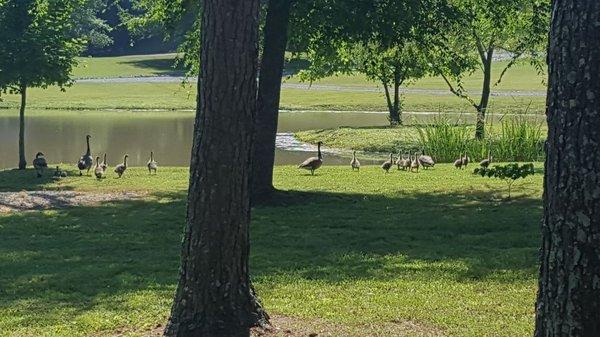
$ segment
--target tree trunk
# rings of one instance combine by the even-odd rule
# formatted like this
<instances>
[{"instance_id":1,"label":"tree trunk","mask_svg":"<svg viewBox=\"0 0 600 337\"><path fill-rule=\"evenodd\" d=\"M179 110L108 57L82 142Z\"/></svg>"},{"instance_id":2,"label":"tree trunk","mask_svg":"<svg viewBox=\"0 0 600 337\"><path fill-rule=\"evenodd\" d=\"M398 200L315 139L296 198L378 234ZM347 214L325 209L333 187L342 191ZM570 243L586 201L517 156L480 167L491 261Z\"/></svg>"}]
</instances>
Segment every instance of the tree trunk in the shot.
<instances>
[{"instance_id":1,"label":"tree trunk","mask_svg":"<svg viewBox=\"0 0 600 337\"><path fill-rule=\"evenodd\" d=\"M536 337L573 336L600 336L600 107L600 24L600 2L596 0L564 0L553 2L553 15L548 52L549 70L549 84L547 100L547 117L549 129L545 167L544 210L540 272L536 312Z\"/></svg>"},{"instance_id":2,"label":"tree trunk","mask_svg":"<svg viewBox=\"0 0 600 337\"><path fill-rule=\"evenodd\" d=\"M485 135L485 120L487 109L489 104L489 100L491 92L491 77L493 50L491 47L487 51L485 59L483 59L483 66L484 72L482 92L479 105L477 107L476 128L475 139L483 139Z\"/></svg>"},{"instance_id":3,"label":"tree trunk","mask_svg":"<svg viewBox=\"0 0 600 337\"><path fill-rule=\"evenodd\" d=\"M392 126L398 125L399 121L399 112L396 105L395 106L395 101L392 101L390 90L388 83L383 83L389 114L389 118L388 116L389 121Z\"/></svg>"},{"instance_id":4,"label":"tree trunk","mask_svg":"<svg viewBox=\"0 0 600 337\"><path fill-rule=\"evenodd\" d=\"M249 327L266 322L266 316L258 304L249 279L249 224L250 218L249 177L251 160L253 119L256 109L258 47L258 18L259 0L203 0L202 5L203 11L201 35L201 71L198 88L198 102L191 159L187 214L182 250L180 277L169 321L165 332L167 336L239 337L249 335Z\"/></svg>"},{"instance_id":5,"label":"tree trunk","mask_svg":"<svg viewBox=\"0 0 600 337\"><path fill-rule=\"evenodd\" d=\"M264 46L259 78L258 103L258 108L255 120L252 166L252 200L259 200L265 198L274 190L273 183L273 169L275 157L275 149L281 86L287 41L287 34L290 10L290 0L270 0L269 2L264 31Z\"/></svg>"},{"instance_id":6,"label":"tree trunk","mask_svg":"<svg viewBox=\"0 0 600 337\"><path fill-rule=\"evenodd\" d=\"M401 125L403 124L402 119L402 114L400 102L400 94L399 90L401 83L397 80L395 80L394 85L394 104L393 102L394 110L394 118L396 118L396 125Z\"/></svg>"},{"instance_id":7,"label":"tree trunk","mask_svg":"<svg viewBox=\"0 0 600 337\"><path fill-rule=\"evenodd\" d=\"M26 100L26 96L27 88L25 85L21 85L20 89L21 99L20 109L19 116L19 162L18 166L19 170L24 170L27 164L25 154L25 118Z\"/></svg>"}]
</instances>

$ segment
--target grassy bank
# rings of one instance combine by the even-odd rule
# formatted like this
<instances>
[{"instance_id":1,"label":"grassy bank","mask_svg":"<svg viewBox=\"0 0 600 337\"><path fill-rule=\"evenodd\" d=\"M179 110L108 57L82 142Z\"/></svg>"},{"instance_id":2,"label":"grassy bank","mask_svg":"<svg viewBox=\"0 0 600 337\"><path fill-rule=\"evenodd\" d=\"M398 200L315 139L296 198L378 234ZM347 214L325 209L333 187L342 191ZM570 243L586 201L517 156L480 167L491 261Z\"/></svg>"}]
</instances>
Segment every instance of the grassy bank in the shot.
<instances>
[{"instance_id":1,"label":"grassy bank","mask_svg":"<svg viewBox=\"0 0 600 337\"><path fill-rule=\"evenodd\" d=\"M424 148L440 162L452 162L461 154L467 152L477 161L487 157L490 150L496 160L505 161L537 161L543 158L543 142L548 131L545 123L533 121L523 117L506 117L501 121L492 126L488 123L485 140L474 140L475 126L467 124L456 124L442 118L434 117L433 121L427 124L418 124L394 127L385 126L369 127L341 127L329 129L319 129L296 132L294 136L303 142L315 144L319 141L324 142L327 147L368 152L393 153L410 153L419 152Z\"/></svg>"},{"instance_id":2,"label":"grassy bank","mask_svg":"<svg viewBox=\"0 0 600 337\"><path fill-rule=\"evenodd\" d=\"M275 184L281 191L272 205L256 207L253 211L251 268L254 281L267 309L271 314L308 322L317 320L345 325L359 337L379 325L412 322L408 335L431 330L451 336L523 336L532 334L537 271L538 225L541 214L541 174L519 182L515 196L511 201L502 200L505 184L440 164L434 169L415 174L395 171L385 176L378 167L364 167L358 174L345 167L323 167L314 178L292 167L277 167ZM89 177L70 177L62 181L36 180L32 172L0 171L0 185L4 191L56 189L103 193L132 190L149 194L144 199L118 201L91 206L0 215L0 293L0 330L6 336L78 336L101 335L140 335L166 321L177 279L181 233L184 220L187 168L163 168L156 177L149 177L143 168L132 168L122 180L108 178L99 182Z\"/></svg>"}]
</instances>

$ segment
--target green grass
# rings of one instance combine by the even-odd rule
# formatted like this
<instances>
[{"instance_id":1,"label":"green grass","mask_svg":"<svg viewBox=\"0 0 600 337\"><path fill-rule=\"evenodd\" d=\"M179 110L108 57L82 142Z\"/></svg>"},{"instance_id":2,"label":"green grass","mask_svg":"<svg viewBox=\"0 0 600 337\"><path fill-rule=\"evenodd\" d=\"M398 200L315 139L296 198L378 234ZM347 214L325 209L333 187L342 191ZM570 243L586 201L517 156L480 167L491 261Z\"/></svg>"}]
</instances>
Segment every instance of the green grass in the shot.
<instances>
[{"instance_id":1,"label":"green grass","mask_svg":"<svg viewBox=\"0 0 600 337\"><path fill-rule=\"evenodd\" d=\"M542 144L547 132L546 124L526 120L521 117L504 117L503 122L497 122L492 126L488 123L487 133L488 137L483 141L474 140L475 126L468 124L458 124L441 121L437 117L429 124L417 124L393 127L387 126L357 127L342 127L327 129L318 129L295 132L295 137L304 142L314 144L321 140L327 147L348 150L354 150L367 152L392 153L420 152L424 147L441 162L451 162L466 150L478 161L487 157L487 150L491 144L494 157L498 160L509 161L538 160L543 157L543 149Z\"/></svg>"},{"instance_id":2,"label":"green grass","mask_svg":"<svg viewBox=\"0 0 600 337\"><path fill-rule=\"evenodd\" d=\"M184 74L184 70L174 68L176 54L157 54L153 55L136 55L112 57L82 57L78 58L78 66L74 69L73 78L91 78L124 77L154 76L175 75L179 76Z\"/></svg>"},{"instance_id":3,"label":"green grass","mask_svg":"<svg viewBox=\"0 0 600 337\"><path fill-rule=\"evenodd\" d=\"M191 85L184 87L176 83L137 83L103 84L79 83L62 92L55 88L43 89L32 89L28 91L28 107L34 109L77 109L84 110L107 109L161 109L172 110L195 109L196 101L196 85ZM350 92L292 89L282 89L281 109L294 110L328 110L383 111L387 110L384 94L373 92ZM439 96L419 94L406 94L404 108L408 111L443 112L459 112L474 113L474 109L463 100L452 96ZM545 97L493 97L489 110L498 113L543 113L545 105ZM15 95L5 95L0 103L0 108L18 108L21 99Z\"/></svg>"},{"instance_id":4,"label":"green grass","mask_svg":"<svg viewBox=\"0 0 600 337\"><path fill-rule=\"evenodd\" d=\"M313 177L293 167L276 167L276 185L280 190L273 204L255 207L253 211L251 272L258 291L268 311L273 314L352 325L409 320L444 331L449 336L523 336L532 334L536 285L542 178L540 174L517 183L513 200L505 201L505 184L442 165L416 174L395 171L386 175L377 167L363 167L360 172L351 172L349 167L324 167ZM149 198L58 210L0 215L0 330L6 336L76 336L116 334L117 329L136 336L166 321L176 283L182 227L184 222L187 168L163 168L156 177L149 177L142 168L132 168L122 180L109 178L99 182L89 177L70 177L59 182L34 179L33 172L0 171L0 185L4 190L71 189L98 193L126 190L150 192Z\"/></svg>"}]
</instances>

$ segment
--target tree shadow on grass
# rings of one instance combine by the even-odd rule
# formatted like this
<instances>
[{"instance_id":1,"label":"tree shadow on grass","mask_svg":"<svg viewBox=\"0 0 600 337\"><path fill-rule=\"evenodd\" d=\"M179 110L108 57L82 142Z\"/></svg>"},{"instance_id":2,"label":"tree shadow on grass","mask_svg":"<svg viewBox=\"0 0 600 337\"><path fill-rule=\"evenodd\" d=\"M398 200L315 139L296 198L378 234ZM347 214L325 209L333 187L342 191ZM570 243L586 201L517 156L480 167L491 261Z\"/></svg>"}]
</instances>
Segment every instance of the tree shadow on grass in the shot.
<instances>
[{"instance_id":1,"label":"tree shadow on grass","mask_svg":"<svg viewBox=\"0 0 600 337\"><path fill-rule=\"evenodd\" d=\"M159 76L184 76L186 71L186 70L183 66L179 65L176 66L173 58L154 58L150 59L138 60L125 61L122 63L132 65L139 68L151 70L154 75Z\"/></svg>"},{"instance_id":2,"label":"tree shadow on grass","mask_svg":"<svg viewBox=\"0 0 600 337\"><path fill-rule=\"evenodd\" d=\"M30 168L23 170L19 170L15 169L11 170L0 170L0 192L12 192L26 190L40 190L45 189L57 180L53 177L54 169L50 168L45 171L42 177L38 178L36 175L36 170L32 168ZM68 190L73 188L67 187L62 188L62 190ZM74 175L74 171L69 173Z\"/></svg>"},{"instance_id":3,"label":"tree shadow on grass","mask_svg":"<svg viewBox=\"0 0 600 337\"><path fill-rule=\"evenodd\" d=\"M485 279L502 282L535 278L537 266L538 224L541 214L540 199L520 198L505 202L494 201L488 193L450 194L399 194L392 196L289 191L277 193L271 205L261 205L254 208L251 232L251 269L253 277L257 282L266 277L287 274L304 279L333 283L364 279L384 280L398 278L417 280L445 279L462 282ZM0 216L0 308L25 303L48 320L54 320L54 311L66 306L77 312L86 312L97 306L100 298L109 298L110 310L130 310L125 300L111 300L134 292L148 290L171 294L177 282L182 228L185 220L185 192L156 194L152 199L123 201L43 212L24 212Z\"/></svg>"}]
</instances>

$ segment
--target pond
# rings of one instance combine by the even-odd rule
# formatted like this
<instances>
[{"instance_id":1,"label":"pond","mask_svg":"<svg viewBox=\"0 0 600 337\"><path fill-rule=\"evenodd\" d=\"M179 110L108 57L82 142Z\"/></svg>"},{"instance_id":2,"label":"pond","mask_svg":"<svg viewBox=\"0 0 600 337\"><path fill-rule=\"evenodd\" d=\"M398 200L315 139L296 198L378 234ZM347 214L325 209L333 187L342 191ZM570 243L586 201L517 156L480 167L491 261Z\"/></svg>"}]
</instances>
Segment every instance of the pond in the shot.
<instances>
[{"instance_id":1,"label":"pond","mask_svg":"<svg viewBox=\"0 0 600 337\"><path fill-rule=\"evenodd\" d=\"M85 134L92 134L91 147L93 155L101 155L106 151L109 164L114 165L121 162L124 154L129 154L131 166L143 166L147 161L151 150L155 152L156 160L163 166L185 166L189 164L194 118L194 112L157 111L153 112L117 111L29 111L26 117L26 155L29 165L37 151L43 152L51 163L75 164L79 158L85 151ZM386 114L361 112L307 111L303 112L280 112L277 143L276 165L296 165L315 153L316 146L299 143L293 137L293 132L304 130L348 126L356 127L365 126L383 126L388 124ZM0 169L15 167L18 162L18 111L0 111ZM348 158L340 156L330 149L325 149L325 160L328 165L348 164ZM414 115L406 114L407 123L415 120L422 121L430 119L436 114L422 114Z\"/></svg>"},{"instance_id":2,"label":"pond","mask_svg":"<svg viewBox=\"0 0 600 337\"><path fill-rule=\"evenodd\" d=\"M85 134L92 134L91 147L94 156L107 152L109 164L113 165L122 161L122 156L127 152L132 166L144 166L152 149L155 153L156 159L161 166L184 166L189 165L194 119L194 112L162 112L84 111L78 112L68 111L30 111L26 118L26 155L29 165L37 151L43 152L51 163L75 164L80 156L85 152ZM301 130L347 126L387 125L387 120L385 114L365 113L304 112L281 112L279 122L278 149L276 153L276 164L297 164L312 155L311 151L316 151L315 147L299 143L293 138L292 133ZM0 169L15 167L18 162L18 111L0 111ZM327 164L347 164L348 160L332 153L326 153Z\"/></svg>"}]
</instances>

